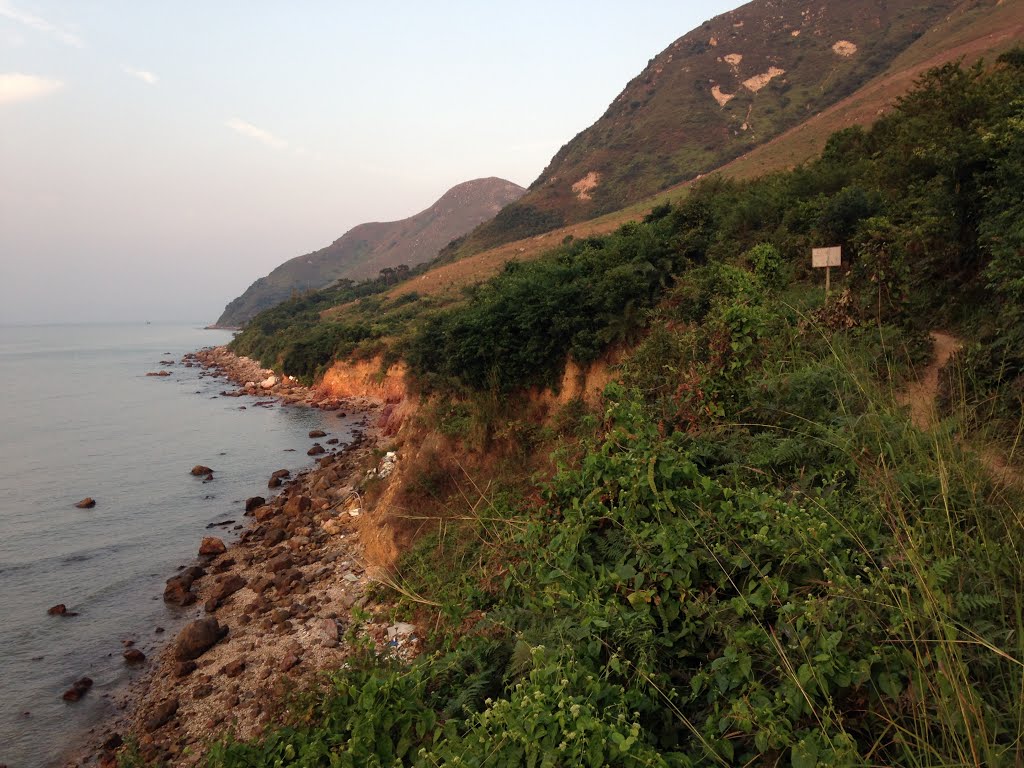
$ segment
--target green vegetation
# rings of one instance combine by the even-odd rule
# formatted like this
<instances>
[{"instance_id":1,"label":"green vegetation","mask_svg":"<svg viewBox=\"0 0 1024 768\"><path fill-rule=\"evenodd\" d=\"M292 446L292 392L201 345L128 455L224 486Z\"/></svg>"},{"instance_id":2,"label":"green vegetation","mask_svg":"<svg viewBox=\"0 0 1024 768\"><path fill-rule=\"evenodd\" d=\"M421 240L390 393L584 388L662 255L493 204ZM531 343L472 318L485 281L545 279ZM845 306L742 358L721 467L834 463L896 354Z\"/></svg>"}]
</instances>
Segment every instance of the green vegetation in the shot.
<instances>
[{"instance_id":1,"label":"green vegetation","mask_svg":"<svg viewBox=\"0 0 1024 768\"><path fill-rule=\"evenodd\" d=\"M420 540L398 569L398 609L432 630L428 653L407 667L360 647L347 665L294 703L286 723L256 743L221 742L209 753L208 766L388 766L1015 765L1024 760L1024 532L1016 483L997 483L974 441L998 450L1024 427L1021 203L1024 175L1024 53L1015 50L991 69L944 67L931 73L871 132L852 128L833 137L821 159L803 168L749 183L707 182L680 205L663 207L605 239L566 243L539 263L511 267L456 306L440 308L415 299L381 308L394 344L437 397L432 408L442 433L461 440L487 412L440 396L475 391L477 398L555 379L569 355L584 363L618 340L635 342L598 413L574 402L530 440L542 440L561 457L557 470L538 482L508 475L484 493L470 482L430 479L431 492L467 506ZM895 397L931 353L925 330L953 325L975 340L945 372L941 419L925 431L913 425ZM806 263L810 245L842 244L849 268L827 305Z\"/></svg>"},{"instance_id":2,"label":"green vegetation","mask_svg":"<svg viewBox=\"0 0 1024 768\"><path fill-rule=\"evenodd\" d=\"M534 384L551 385L561 376L567 354L584 363L593 361L609 344L627 339L637 325L642 309L649 308L681 263L665 242L657 239L651 229L631 223L610 237L571 242L551 257L524 264L511 261L499 275L474 291L468 304L433 317L413 336L404 353L412 368L424 375L424 383L440 382L472 390L497 389L505 394Z\"/></svg>"},{"instance_id":3,"label":"green vegetation","mask_svg":"<svg viewBox=\"0 0 1024 768\"><path fill-rule=\"evenodd\" d=\"M358 343L373 337L374 329L366 323L342 323L322 322L321 313L330 307L358 300L367 300L386 289L388 281L382 277L377 280L360 283L345 279L330 289L294 297L258 314L228 346L237 354L251 356L266 366L279 367L309 383L313 377L337 357L350 355Z\"/></svg>"}]
</instances>

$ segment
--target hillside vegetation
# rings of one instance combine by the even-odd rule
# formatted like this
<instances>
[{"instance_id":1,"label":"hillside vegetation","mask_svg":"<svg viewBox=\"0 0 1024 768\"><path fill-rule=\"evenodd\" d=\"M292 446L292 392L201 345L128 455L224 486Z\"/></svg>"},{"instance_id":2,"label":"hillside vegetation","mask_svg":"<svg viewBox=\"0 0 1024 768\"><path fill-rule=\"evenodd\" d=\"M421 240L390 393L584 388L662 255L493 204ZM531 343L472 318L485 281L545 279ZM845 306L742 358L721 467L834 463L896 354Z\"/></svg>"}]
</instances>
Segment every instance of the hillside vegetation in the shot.
<instances>
[{"instance_id":1,"label":"hillside vegetation","mask_svg":"<svg viewBox=\"0 0 1024 768\"><path fill-rule=\"evenodd\" d=\"M1018 484L995 476L986 457L996 451L1010 463L1024 419L1024 201L1024 50L1014 49L989 68L948 65L931 71L873 128L850 127L832 136L819 159L797 169L747 181L713 179L608 236L571 240L530 264L515 264L450 306L378 296L354 297L336 332L372 318L367 339L346 349L404 358L428 401L419 429L446 437L408 469L407 516L418 521L421 537L389 579L398 613L430 632L429 652L408 666L359 645L357 611L350 639L357 647L346 667L294 700L289 720L254 743L220 742L206 757L210 766L388 766L1017 765L1024 761L1024 540ZM526 386L552 384L567 360L596 360L612 345L630 350L596 411L574 401L543 423L529 420ZM927 332L939 326L964 336L967 345L940 374L934 420L914 426L900 395L933 353ZM845 265L828 302L807 262L811 245L842 245Z\"/></svg>"},{"instance_id":2,"label":"hillside vegetation","mask_svg":"<svg viewBox=\"0 0 1024 768\"><path fill-rule=\"evenodd\" d=\"M990 11L997 3L953 0L925 4L904 0L861 0L839 3L757 0L704 23L655 56L611 104L600 119L561 148L524 197L470 234L452 253L457 257L615 211L667 188L713 170L809 118L850 94L882 71L926 31L960 6L984 5Z\"/></svg>"},{"instance_id":3,"label":"hillside vegetation","mask_svg":"<svg viewBox=\"0 0 1024 768\"><path fill-rule=\"evenodd\" d=\"M286 261L266 276L258 279L241 295L228 304L215 325L222 327L241 327L259 313L295 295L324 288L338 280L361 280L375 278L380 271L412 268L435 258L442 247L498 213L504 206L520 197L525 190L514 183L493 177L465 182L452 188L426 210L401 221L365 223L354 227L328 247Z\"/></svg>"},{"instance_id":4,"label":"hillside vegetation","mask_svg":"<svg viewBox=\"0 0 1024 768\"><path fill-rule=\"evenodd\" d=\"M968 65L983 57L992 60L1024 38L1024 3L1001 3L995 7L981 1L961 3L954 12L930 29L902 53L886 70L850 96L714 171L713 175L736 179L747 179L782 170L788 170L819 155L832 132L855 125L869 126L890 110L898 97L904 94L927 69L963 59ZM526 261L535 259L569 236L577 238L608 234L627 221L638 221L653 208L667 202L675 202L685 196L693 182L685 182L613 213L577 223L470 255L454 258L455 252L468 252L467 240L444 250L441 257L413 281L403 281L389 290L391 298L410 292L434 296L460 296L463 289L496 273L509 260Z\"/></svg>"}]
</instances>

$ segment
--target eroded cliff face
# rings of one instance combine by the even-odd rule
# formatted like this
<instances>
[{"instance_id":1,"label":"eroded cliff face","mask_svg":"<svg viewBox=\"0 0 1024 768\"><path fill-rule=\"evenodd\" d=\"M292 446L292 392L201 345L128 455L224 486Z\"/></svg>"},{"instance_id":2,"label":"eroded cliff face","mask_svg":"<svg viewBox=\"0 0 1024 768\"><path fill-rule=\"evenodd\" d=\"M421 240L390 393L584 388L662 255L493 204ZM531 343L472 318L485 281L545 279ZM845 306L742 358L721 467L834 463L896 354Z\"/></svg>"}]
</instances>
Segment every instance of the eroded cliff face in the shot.
<instances>
[{"instance_id":1,"label":"eroded cliff face","mask_svg":"<svg viewBox=\"0 0 1024 768\"><path fill-rule=\"evenodd\" d=\"M386 367L379 356L365 360L336 362L315 386L317 393L324 398L337 399L366 398L385 404L380 425L386 435L395 435L404 422L418 411L420 395L413 390L406 364L399 362ZM543 420L554 409L579 398L590 407L598 406L604 388L616 377L614 366L622 359L622 351L615 350L598 361L583 367L571 360L567 363L558 389L547 388L530 390L527 399L527 413L531 419Z\"/></svg>"},{"instance_id":2,"label":"eroded cliff face","mask_svg":"<svg viewBox=\"0 0 1024 768\"><path fill-rule=\"evenodd\" d=\"M407 378L407 369L403 363L396 363L389 366L384 365L382 358L375 357L365 360L336 362L315 386L317 393L324 398L337 399L363 398L379 402L383 405L377 426L384 437L393 437L416 410L416 400L410 396L410 390Z\"/></svg>"},{"instance_id":3,"label":"eroded cliff face","mask_svg":"<svg viewBox=\"0 0 1024 768\"><path fill-rule=\"evenodd\" d=\"M430 396L424 397L415 389L407 367L401 362L386 367L379 356L368 360L335 362L315 387L318 399L372 401L381 404L375 428L378 451L395 451L397 459L385 482L368 486L363 493L364 514L354 520L363 549L363 562L373 577L387 582L402 555L423 532L456 512L436 500L422 498L416 478L440 474L456 477L458 484L473 476L486 476L508 446L499 440L482 447L460 438L447 436L430 423ZM604 387L617 376L614 365L621 360L621 352L616 352L584 368L570 361L567 365L558 389L531 390L523 401L517 401L516 419L542 424L565 405L579 398L590 408L599 408Z\"/></svg>"},{"instance_id":4,"label":"eroded cliff face","mask_svg":"<svg viewBox=\"0 0 1024 768\"><path fill-rule=\"evenodd\" d=\"M384 366L382 358L374 357L369 359L356 361L338 361L331 367L314 388L327 397L338 398L368 397L390 404L402 402L408 398L407 369L403 363L395 363L388 367Z\"/></svg>"}]
</instances>

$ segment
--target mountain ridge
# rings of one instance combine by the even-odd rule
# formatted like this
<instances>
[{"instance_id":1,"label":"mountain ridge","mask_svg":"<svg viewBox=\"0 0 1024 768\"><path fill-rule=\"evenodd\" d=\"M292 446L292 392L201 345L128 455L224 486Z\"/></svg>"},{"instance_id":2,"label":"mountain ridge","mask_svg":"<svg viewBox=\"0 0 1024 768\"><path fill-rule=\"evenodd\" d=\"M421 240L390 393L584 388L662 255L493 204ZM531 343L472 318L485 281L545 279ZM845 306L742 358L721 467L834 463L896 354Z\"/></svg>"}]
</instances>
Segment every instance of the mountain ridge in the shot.
<instances>
[{"instance_id":1,"label":"mountain ridge","mask_svg":"<svg viewBox=\"0 0 1024 768\"><path fill-rule=\"evenodd\" d=\"M841 4L809 3L792 0L755 1L707 21L681 37L657 55L623 89L598 120L562 146L522 198L468 235L460 247L447 252L456 257L600 216L715 169L779 135L850 94L879 74L898 56L950 12L969 3L950 0L924 5L907 0L863 0Z\"/></svg>"},{"instance_id":2,"label":"mountain ridge","mask_svg":"<svg viewBox=\"0 0 1024 768\"><path fill-rule=\"evenodd\" d=\"M323 288L340 279L364 279L401 265L412 267L434 258L442 247L495 215L503 207L523 194L525 189L509 181L495 177L486 177L460 183L449 189L429 207L407 218L389 222L366 222L353 227L326 247L288 260L254 282L238 297L229 303L213 327L240 327L261 311L269 308L297 293Z\"/></svg>"}]
</instances>

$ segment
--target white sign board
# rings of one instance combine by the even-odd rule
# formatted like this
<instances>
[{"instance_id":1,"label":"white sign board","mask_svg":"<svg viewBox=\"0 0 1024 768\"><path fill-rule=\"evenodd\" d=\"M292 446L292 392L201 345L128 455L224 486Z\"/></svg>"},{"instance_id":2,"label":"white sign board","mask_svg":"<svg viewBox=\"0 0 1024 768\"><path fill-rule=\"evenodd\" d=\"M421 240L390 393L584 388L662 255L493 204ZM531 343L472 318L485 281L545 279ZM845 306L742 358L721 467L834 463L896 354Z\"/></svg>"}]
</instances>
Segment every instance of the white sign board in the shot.
<instances>
[{"instance_id":1,"label":"white sign board","mask_svg":"<svg viewBox=\"0 0 1024 768\"><path fill-rule=\"evenodd\" d=\"M812 249L812 267L816 268L837 267L841 266L841 246L833 246L835 247L816 248Z\"/></svg>"}]
</instances>

